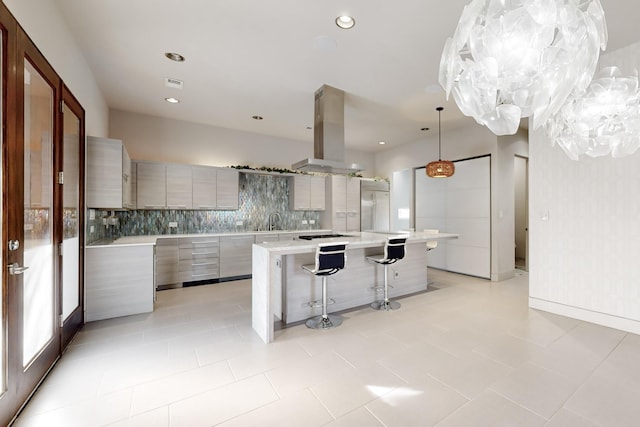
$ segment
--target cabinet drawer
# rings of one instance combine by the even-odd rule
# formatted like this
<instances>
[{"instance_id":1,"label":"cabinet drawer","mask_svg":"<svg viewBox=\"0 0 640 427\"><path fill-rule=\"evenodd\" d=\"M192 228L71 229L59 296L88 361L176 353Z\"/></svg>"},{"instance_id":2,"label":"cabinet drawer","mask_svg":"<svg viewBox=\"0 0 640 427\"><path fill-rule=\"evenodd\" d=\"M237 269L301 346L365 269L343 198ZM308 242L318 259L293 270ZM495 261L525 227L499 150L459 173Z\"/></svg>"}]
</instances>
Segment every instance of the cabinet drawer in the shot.
<instances>
[{"instance_id":1,"label":"cabinet drawer","mask_svg":"<svg viewBox=\"0 0 640 427\"><path fill-rule=\"evenodd\" d=\"M219 277L219 274L217 266L214 268L199 268L194 271L187 271L179 273L179 281L184 282L204 280L211 279L215 279Z\"/></svg>"},{"instance_id":2,"label":"cabinet drawer","mask_svg":"<svg viewBox=\"0 0 640 427\"><path fill-rule=\"evenodd\" d=\"M182 262L182 260L191 260L214 259L218 260L219 254L219 248L216 246L212 247L192 248L180 248L179 253L179 258Z\"/></svg>"},{"instance_id":3,"label":"cabinet drawer","mask_svg":"<svg viewBox=\"0 0 640 427\"><path fill-rule=\"evenodd\" d=\"M193 238L179 238L179 247L182 249L192 248L193 249L197 249L213 247L219 247L219 237L195 237Z\"/></svg>"},{"instance_id":4,"label":"cabinet drawer","mask_svg":"<svg viewBox=\"0 0 640 427\"><path fill-rule=\"evenodd\" d=\"M217 257L216 259L196 260L181 260L179 264L179 269L181 273L189 271L194 272L205 270L214 270L218 271L219 267L219 263Z\"/></svg>"}]
</instances>

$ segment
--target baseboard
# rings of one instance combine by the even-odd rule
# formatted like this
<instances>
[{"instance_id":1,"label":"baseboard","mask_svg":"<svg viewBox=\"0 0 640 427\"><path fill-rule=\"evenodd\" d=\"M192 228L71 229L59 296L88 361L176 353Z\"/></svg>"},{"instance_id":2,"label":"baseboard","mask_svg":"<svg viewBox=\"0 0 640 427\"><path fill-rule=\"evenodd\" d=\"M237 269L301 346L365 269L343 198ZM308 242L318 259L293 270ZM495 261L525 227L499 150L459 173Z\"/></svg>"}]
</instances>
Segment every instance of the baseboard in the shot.
<instances>
[{"instance_id":1,"label":"baseboard","mask_svg":"<svg viewBox=\"0 0 640 427\"><path fill-rule=\"evenodd\" d=\"M504 272L495 274L491 274L491 281L502 281L510 279L515 277L515 270L512 270Z\"/></svg>"},{"instance_id":2,"label":"baseboard","mask_svg":"<svg viewBox=\"0 0 640 427\"><path fill-rule=\"evenodd\" d=\"M602 313L580 308L530 297L529 300L529 307L581 320L600 325L617 329L636 334L640 334L640 321L620 317L608 314Z\"/></svg>"}]
</instances>

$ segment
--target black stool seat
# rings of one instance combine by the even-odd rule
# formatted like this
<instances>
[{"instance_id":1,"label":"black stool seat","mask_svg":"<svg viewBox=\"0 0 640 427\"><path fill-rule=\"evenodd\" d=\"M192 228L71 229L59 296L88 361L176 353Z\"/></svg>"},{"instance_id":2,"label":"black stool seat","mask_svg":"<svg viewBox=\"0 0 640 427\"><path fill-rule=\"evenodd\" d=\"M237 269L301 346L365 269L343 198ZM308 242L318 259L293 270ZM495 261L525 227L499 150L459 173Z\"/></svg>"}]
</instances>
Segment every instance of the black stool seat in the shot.
<instances>
[{"instance_id":1,"label":"black stool seat","mask_svg":"<svg viewBox=\"0 0 640 427\"><path fill-rule=\"evenodd\" d=\"M327 277L340 271L345 267L346 259L346 248L349 242L328 242L318 244L315 257L315 263L312 265L302 265L303 269L316 276L322 276L322 315L311 318L306 321L306 326L313 329L325 329L340 326L343 320L341 316L337 315L329 315L327 312Z\"/></svg>"},{"instance_id":2,"label":"black stool seat","mask_svg":"<svg viewBox=\"0 0 640 427\"><path fill-rule=\"evenodd\" d=\"M400 303L394 301L390 301L388 295L388 266L404 258L405 254L405 249L406 237L389 237L386 242L384 248L384 253L377 256L369 256L365 258L371 261L384 266L384 285L383 289L384 293L384 299L376 301L371 304L371 307L378 310L394 310L400 308Z\"/></svg>"}]
</instances>

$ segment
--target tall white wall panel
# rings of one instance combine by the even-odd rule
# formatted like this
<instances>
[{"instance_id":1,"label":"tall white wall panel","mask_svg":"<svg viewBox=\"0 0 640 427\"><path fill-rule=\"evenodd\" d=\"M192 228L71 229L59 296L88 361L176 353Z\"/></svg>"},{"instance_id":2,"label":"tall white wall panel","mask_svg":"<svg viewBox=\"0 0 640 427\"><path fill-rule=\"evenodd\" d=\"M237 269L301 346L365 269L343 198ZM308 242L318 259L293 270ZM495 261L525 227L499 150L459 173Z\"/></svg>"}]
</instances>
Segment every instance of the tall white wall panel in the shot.
<instances>
[{"instance_id":1,"label":"tall white wall panel","mask_svg":"<svg viewBox=\"0 0 640 427\"><path fill-rule=\"evenodd\" d=\"M427 177L423 168L415 170L415 230L432 229L460 234L459 239L439 243L437 248L428 253L428 266L490 279L491 273L491 221L490 156L456 162L456 173L449 179L435 179Z\"/></svg>"}]
</instances>

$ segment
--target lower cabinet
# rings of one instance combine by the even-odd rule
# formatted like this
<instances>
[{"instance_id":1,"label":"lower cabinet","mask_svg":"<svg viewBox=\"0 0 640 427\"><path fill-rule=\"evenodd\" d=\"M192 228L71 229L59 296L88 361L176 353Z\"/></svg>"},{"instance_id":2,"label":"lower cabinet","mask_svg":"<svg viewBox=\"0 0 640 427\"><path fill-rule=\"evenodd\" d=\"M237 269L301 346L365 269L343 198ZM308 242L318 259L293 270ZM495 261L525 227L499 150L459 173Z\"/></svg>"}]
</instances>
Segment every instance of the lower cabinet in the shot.
<instances>
[{"instance_id":1,"label":"lower cabinet","mask_svg":"<svg viewBox=\"0 0 640 427\"><path fill-rule=\"evenodd\" d=\"M156 241L156 287L171 285L179 282L178 257L178 238L163 238Z\"/></svg>"},{"instance_id":2,"label":"lower cabinet","mask_svg":"<svg viewBox=\"0 0 640 427\"><path fill-rule=\"evenodd\" d=\"M240 276L247 276L252 274L252 246L255 241L255 235L245 235L241 236L220 236L220 278Z\"/></svg>"},{"instance_id":3,"label":"lower cabinet","mask_svg":"<svg viewBox=\"0 0 640 427\"><path fill-rule=\"evenodd\" d=\"M219 247L220 243L218 237L205 237L180 238L179 243L178 282L185 282L214 279L219 278Z\"/></svg>"},{"instance_id":4,"label":"lower cabinet","mask_svg":"<svg viewBox=\"0 0 640 427\"><path fill-rule=\"evenodd\" d=\"M85 255L86 268L85 291L85 318L87 322L135 314L152 312L154 304L154 276L153 267L154 249L153 245L131 245L129 246L111 246L87 247Z\"/></svg>"}]
</instances>

